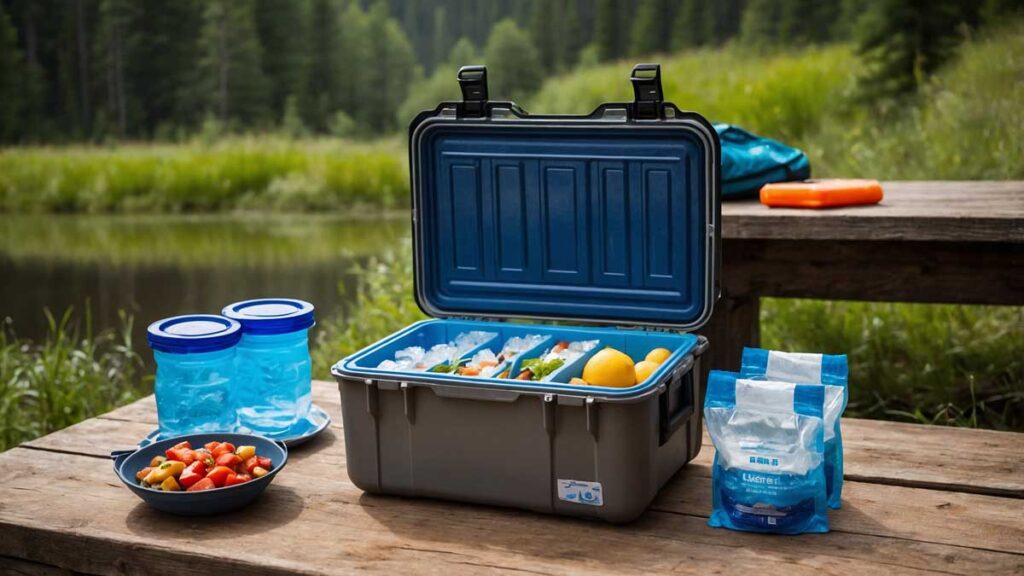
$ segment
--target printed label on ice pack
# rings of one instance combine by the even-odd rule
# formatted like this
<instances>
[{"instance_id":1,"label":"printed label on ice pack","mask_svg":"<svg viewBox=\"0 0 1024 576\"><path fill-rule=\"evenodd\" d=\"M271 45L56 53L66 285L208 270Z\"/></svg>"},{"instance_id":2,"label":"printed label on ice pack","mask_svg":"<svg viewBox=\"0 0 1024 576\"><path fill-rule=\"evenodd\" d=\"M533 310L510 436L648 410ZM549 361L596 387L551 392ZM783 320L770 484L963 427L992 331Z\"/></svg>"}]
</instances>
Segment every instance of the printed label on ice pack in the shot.
<instances>
[{"instance_id":1,"label":"printed label on ice pack","mask_svg":"<svg viewBox=\"0 0 1024 576\"><path fill-rule=\"evenodd\" d=\"M595 506L603 506L603 491L600 482L590 482L573 480L557 479L558 493L558 498L564 501Z\"/></svg>"}]
</instances>

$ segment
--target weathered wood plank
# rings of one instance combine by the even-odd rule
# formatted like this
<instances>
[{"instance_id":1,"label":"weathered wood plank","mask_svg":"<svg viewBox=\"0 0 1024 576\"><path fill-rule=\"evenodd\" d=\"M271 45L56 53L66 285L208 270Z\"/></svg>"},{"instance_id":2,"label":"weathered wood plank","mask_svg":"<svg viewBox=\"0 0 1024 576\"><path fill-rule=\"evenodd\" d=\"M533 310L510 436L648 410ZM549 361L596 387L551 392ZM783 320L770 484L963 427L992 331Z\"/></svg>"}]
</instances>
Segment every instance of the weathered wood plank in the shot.
<instances>
[{"instance_id":1,"label":"weathered wood plank","mask_svg":"<svg viewBox=\"0 0 1024 576\"><path fill-rule=\"evenodd\" d=\"M721 298L715 305L715 310L710 321L697 332L705 336L711 344L700 360L705 382L708 372L713 369L722 370L734 369L740 365L743 346L757 346L760 340L759 317L759 298L747 295L734 298Z\"/></svg>"},{"instance_id":2,"label":"weathered wood plank","mask_svg":"<svg viewBox=\"0 0 1024 576\"><path fill-rule=\"evenodd\" d=\"M913 486L927 486L949 490L1024 498L1024 435L985 430L972 430L891 422L844 419L842 425L845 459L845 478L866 482Z\"/></svg>"},{"instance_id":3,"label":"weathered wood plank","mask_svg":"<svg viewBox=\"0 0 1024 576\"><path fill-rule=\"evenodd\" d=\"M961 242L749 240L726 240L723 246L723 292L726 297L768 296L879 301L897 301L1021 305L1024 301L1024 244L966 244ZM716 304L715 315L721 314Z\"/></svg>"},{"instance_id":4,"label":"weathered wood plank","mask_svg":"<svg viewBox=\"0 0 1024 576\"><path fill-rule=\"evenodd\" d=\"M287 571L341 573L357 570L393 573L470 573L484 569L543 573L587 572L613 574L705 573L722 570L755 570L760 574L798 574L883 572L964 574L1021 572L1024 568L1024 555L841 532L820 536L777 538L709 529L702 518L683 513L651 511L633 525L618 527L520 512L440 502L364 495L346 480L343 460L336 457L341 445L333 443L290 464L258 504L233 516L202 520L185 520L155 513L129 494L97 459L18 448L0 456L0 553L98 573L136 572L154 565L182 574L209 574L211 569L258 569L271 574Z\"/></svg>"},{"instance_id":5,"label":"weathered wood plank","mask_svg":"<svg viewBox=\"0 0 1024 576\"><path fill-rule=\"evenodd\" d=\"M1024 500L1009 500L1000 497L863 483L847 481L843 510L831 514L832 526L838 532L898 538L1024 554ZM128 447L148 428L148 424L123 422L115 426L109 421L94 419L79 424L64 432L47 436L28 445L35 448L104 457L113 449ZM707 517L711 509L710 467L714 449L708 444L694 462L667 485L652 509ZM315 441L308 449L299 448L293 454L300 466L291 466L287 473L297 477L294 483L301 486L308 481L316 484L319 478L330 477L344 467L345 451L342 431L330 430L322 440Z\"/></svg>"},{"instance_id":6,"label":"weathered wood plank","mask_svg":"<svg viewBox=\"0 0 1024 576\"><path fill-rule=\"evenodd\" d=\"M0 556L0 576L73 576L74 572L69 570L61 569L50 565L27 561L10 557Z\"/></svg>"},{"instance_id":7,"label":"weathered wood plank","mask_svg":"<svg viewBox=\"0 0 1024 576\"><path fill-rule=\"evenodd\" d=\"M885 198L880 205L819 210L768 208L753 200L722 203L723 239L825 240L898 240L1015 243L1024 243L1024 182L963 182L948 181L944 182L883 182Z\"/></svg>"},{"instance_id":8,"label":"weathered wood plank","mask_svg":"<svg viewBox=\"0 0 1024 576\"><path fill-rule=\"evenodd\" d=\"M1024 441L1019 434L857 419L843 419L846 478L867 482L900 485L1024 498ZM332 415L332 428L341 430L340 397L335 383L316 381L313 388L314 401ZM153 397L148 397L110 413L122 419L152 424L145 430L151 430L155 425ZM27 443L31 446L39 446L41 442L64 442L63 436L53 435ZM129 447L135 435L125 439L128 444L105 448L104 455L112 449ZM705 435L704 446L711 446ZM87 424L101 429L102 424Z\"/></svg>"}]
</instances>

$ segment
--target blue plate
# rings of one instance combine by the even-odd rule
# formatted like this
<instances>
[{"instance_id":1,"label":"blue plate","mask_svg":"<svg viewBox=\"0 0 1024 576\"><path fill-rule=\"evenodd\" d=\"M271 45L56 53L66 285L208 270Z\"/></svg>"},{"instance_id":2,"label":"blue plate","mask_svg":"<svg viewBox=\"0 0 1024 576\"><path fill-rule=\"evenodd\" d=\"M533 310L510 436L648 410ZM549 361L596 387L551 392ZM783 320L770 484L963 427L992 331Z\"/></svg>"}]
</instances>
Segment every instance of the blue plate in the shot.
<instances>
[{"instance_id":1,"label":"blue plate","mask_svg":"<svg viewBox=\"0 0 1024 576\"><path fill-rule=\"evenodd\" d=\"M211 433L186 435L153 442L135 450L115 451L111 455L115 472L124 484L149 505L161 511L184 516L205 516L223 513L244 507L257 498L286 464L288 457L288 449L284 444L253 435L226 433ZM165 450L187 439L194 446L201 446L212 441L227 441L237 445L254 445L258 454L270 458L274 466L267 475L234 486L194 492L167 492L142 487L135 479L136 472L148 466L153 456L164 455Z\"/></svg>"},{"instance_id":2,"label":"blue plate","mask_svg":"<svg viewBox=\"0 0 1024 576\"><path fill-rule=\"evenodd\" d=\"M307 442L325 430L331 422L331 418L329 414L317 405L313 404L306 418L296 424L293 428L282 434L276 435L261 435L277 442L282 442L289 448L293 448ZM162 439L159 429L150 433L139 443L139 447L144 447ZM241 434L254 434L250 429L240 426L234 431Z\"/></svg>"}]
</instances>

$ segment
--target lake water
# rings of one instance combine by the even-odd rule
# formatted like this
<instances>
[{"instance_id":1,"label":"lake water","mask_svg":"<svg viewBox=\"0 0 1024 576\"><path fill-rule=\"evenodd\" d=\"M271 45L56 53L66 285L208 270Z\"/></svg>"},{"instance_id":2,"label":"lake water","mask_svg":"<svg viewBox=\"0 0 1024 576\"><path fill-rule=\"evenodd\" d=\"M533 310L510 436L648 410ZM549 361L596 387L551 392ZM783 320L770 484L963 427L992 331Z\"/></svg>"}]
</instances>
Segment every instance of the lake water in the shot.
<instances>
[{"instance_id":1,"label":"lake water","mask_svg":"<svg viewBox=\"0 0 1024 576\"><path fill-rule=\"evenodd\" d=\"M145 330L149 323L165 317L188 313L218 313L225 304L244 299L275 296L300 298L315 303L319 317L345 310L348 298L354 296L358 268L377 253L402 247L408 241L410 224L403 216L364 218L288 215L170 216L0 215L0 318L10 317L17 336L39 340L46 335L45 308L58 315L71 305L78 311L89 305L96 329L119 326L119 310L129 312L136 318L133 333L136 350L146 352Z\"/></svg>"}]
</instances>

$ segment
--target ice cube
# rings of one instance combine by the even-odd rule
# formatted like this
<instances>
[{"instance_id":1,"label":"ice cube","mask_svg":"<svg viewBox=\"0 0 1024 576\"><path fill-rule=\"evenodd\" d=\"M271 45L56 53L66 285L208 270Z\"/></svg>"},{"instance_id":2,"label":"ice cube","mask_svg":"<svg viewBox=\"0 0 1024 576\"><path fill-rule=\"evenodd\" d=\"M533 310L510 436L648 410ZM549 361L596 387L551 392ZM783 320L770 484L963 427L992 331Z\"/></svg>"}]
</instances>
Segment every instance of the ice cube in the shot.
<instances>
[{"instance_id":1,"label":"ice cube","mask_svg":"<svg viewBox=\"0 0 1024 576\"><path fill-rule=\"evenodd\" d=\"M414 364L424 357L425 352L423 348L418 346L413 346L397 351L395 354L395 360L399 362L408 362Z\"/></svg>"},{"instance_id":2,"label":"ice cube","mask_svg":"<svg viewBox=\"0 0 1024 576\"><path fill-rule=\"evenodd\" d=\"M516 336L508 339L505 343L502 350L503 354L510 357L533 348L545 339L544 335L534 334L523 337Z\"/></svg>"},{"instance_id":3,"label":"ice cube","mask_svg":"<svg viewBox=\"0 0 1024 576\"><path fill-rule=\"evenodd\" d=\"M568 347L569 350L584 353L588 352L597 346L599 342L598 340L590 340L586 341L575 341L570 343Z\"/></svg>"},{"instance_id":4,"label":"ice cube","mask_svg":"<svg viewBox=\"0 0 1024 576\"><path fill-rule=\"evenodd\" d=\"M462 333L457 336L453 344L460 355L465 353L485 343L494 337L497 333L482 331L471 331L466 333Z\"/></svg>"},{"instance_id":5,"label":"ice cube","mask_svg":"<svg viewBox=\"0 0 1024 576\"><path fill-rule=\"evenodd\" d=\"M470 363L479 365L482 362L490 361L497 362L497 357L493 351L487 348L481 350L474 354Z\"/></svg>"}]
</instances>

